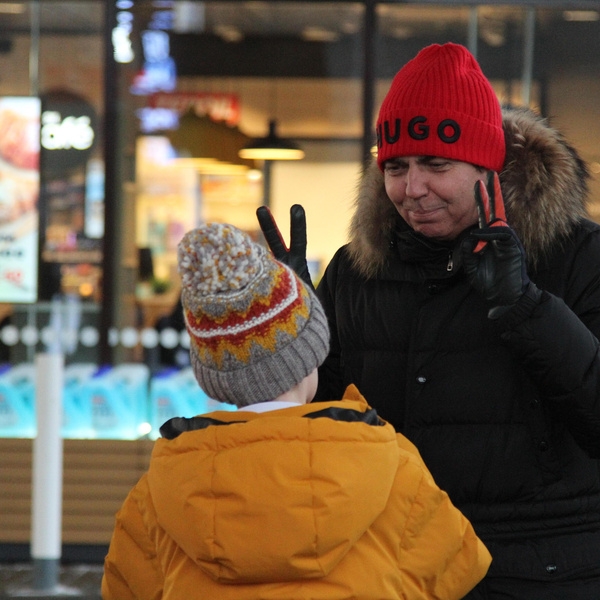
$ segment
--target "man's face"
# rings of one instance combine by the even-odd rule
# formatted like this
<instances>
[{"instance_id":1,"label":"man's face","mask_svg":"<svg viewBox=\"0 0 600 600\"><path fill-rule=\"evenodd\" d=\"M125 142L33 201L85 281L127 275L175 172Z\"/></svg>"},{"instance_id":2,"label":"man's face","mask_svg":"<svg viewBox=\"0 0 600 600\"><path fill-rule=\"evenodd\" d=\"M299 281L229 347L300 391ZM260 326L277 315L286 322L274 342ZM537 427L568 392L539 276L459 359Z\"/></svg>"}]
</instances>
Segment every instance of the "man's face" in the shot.
<instances>
[{"instance_id":1,"label":"man's face","mask_svg":"<svg viewBox=\"0 0 600 600\"><path fill-rule=\"evenodd\" d=\"M390 159L384 163L384 180L387 194L403 219L416 231L428 237L440 240L453 240L464 230L477 222L478 216L474 196L474 187L477 180L484 180L484 171L471 164L432 156L409 156Z\"/></svg>"}]
</instances>

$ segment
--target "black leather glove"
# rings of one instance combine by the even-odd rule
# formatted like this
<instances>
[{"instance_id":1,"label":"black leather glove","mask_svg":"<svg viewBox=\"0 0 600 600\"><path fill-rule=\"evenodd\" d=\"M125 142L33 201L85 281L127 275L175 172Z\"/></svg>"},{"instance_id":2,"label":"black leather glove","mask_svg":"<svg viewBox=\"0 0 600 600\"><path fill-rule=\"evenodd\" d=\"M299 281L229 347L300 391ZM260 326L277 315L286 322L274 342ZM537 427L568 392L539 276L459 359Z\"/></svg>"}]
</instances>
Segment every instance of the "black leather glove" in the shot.
<instances>
[{"instance_id":1,"label":"black leather glove","mask_svg":"<svg viewBox=\"0 0 600 600\"><path fill-rule=\"evenodd\" d=\"M485 186L482 180L475 184L475 199L478 212L479 228L472 230L462 244L462 252L464 268L471 285L482 294L490 306L488 313L489 319L497 319L515 305L525 292L530 282L526 269L526 262L524 249L514 230L506 222L505 210L498 176L496 172L489 171Z\"/></svg>"},{"instance_id":2,"label":"black leather glove","mask_svg":"<svg viewBox=\"0 0 600 600\"><path fill-rule=\"evenodd\" d=\"M301 205L295 204L290 209L290 245L288 249L270 210L265 206L259 207L256 212L260 227L267 243L275 258L293 269L298 276L314 290L306 258L307 237L305 211Z\"/></svg>"}]
</instances>

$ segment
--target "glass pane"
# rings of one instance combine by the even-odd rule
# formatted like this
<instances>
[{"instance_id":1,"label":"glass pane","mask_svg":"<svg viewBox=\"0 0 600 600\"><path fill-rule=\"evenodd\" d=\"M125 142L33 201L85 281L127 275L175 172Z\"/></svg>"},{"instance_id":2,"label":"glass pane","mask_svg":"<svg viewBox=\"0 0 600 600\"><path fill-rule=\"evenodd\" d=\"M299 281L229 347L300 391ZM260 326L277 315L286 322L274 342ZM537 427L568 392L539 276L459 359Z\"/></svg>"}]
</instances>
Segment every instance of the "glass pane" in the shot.
<instances>
[{"instance_id":1,"label":"glass pane","mask_svg":"<svg viewBox=\"0 0 600 600\"><path fill-rule=\"evenodd\" d=\"M135 219L126 254L135 258L138 247L150 247L156 277L169 282L163 313L179 289L176 268L176 245L184 231L203 221L227 221L261 238L254 210L266 202L286 232L291 204L304 204L308 217L310 259L315 266L315 277L346 238L349 209L360 168L362 126L363 4L356 2L241 2L175 2L160 12L150 3L136 3L132 9L135 36L132 48L141 49L132 64L121 67L133 82L126 97L137 124L133 203ZM250 165L239 159L238 149L268 135L271 125L278 136L302 149L305 158L297 161L256 161ZM151 61L148 30L168 30L168 59ZM138 286L137 304L156 300L155 290ZM144 324L157 319L144 308ZM166 76L171 64L177 73L174 82Z\"/></svg>"},{"instance_id":2,"label":"glass pane","mask_svg":"<svg viewBox=\"0 0 600 600\"><path fill-rule=\"evenodd\" d=\"M103 50L104 2L95 0L74 2L3 2L0 6L0 72L0 96L21 96L41 99L40 132L27 138L32 145L35 139L39 154L40 186L34 196L27 194L13 182L9 187L6 172L0 178L3 184L0 194L0 205L12 201L13 209L0 220L2 251L7 253L6 243L17 245L30 211L39 211L41 255L38 303L32 304L22 302L0 305L0 325L15 326L16 337L9 332L0 342L0 362L31 361L35 353L51 343L41 334L51 323L51 298L57 293L72 294L80 300L79 325L97 328L101 296L101 253L99 236L89 229L88 197L85 190L88 170L103 154L99 124L103 111ZM97 360L97 343L80 346L79 360ZM21 156L28 149L28 144L18 143ZM6 262L1 260L0 277L4 279ZM7 144L10 138L5 129L1 138ZM64 339L65 348L72 346L72 340ZM22 168L19 181L25 181ZM37 272L26 275L37 279ZM16 178L18 173L13 169L10 174ZM70 338L79 332L70 330Z\"/></svg>"},{"instance_id":3,"label":"glass pane","mask_svg":"<svg viewBox=\"0 0 600 600\"><path fill-rule=\"evenodd\" d=\"M451 3L441 3L424 6L419 3L384 3L377 6L379 35L378 40L376 108L380 105L396 72L422 48L432 43L456 42L468 46L477 57L485 74L490 78L502 103L529 106L544 116L563 133L588 163L594 176L590 182L591 216L598 221L600 217L600 190L596 176L600 171L600 158L597 141L600 137L600 109L596 100L600 92L598 75L600 70L600 13L597 8L574 9L572 3L565 2L563 8L556 2L554 7L528 8L511 4L470 6Z\"/></svg>"}]
</instances>

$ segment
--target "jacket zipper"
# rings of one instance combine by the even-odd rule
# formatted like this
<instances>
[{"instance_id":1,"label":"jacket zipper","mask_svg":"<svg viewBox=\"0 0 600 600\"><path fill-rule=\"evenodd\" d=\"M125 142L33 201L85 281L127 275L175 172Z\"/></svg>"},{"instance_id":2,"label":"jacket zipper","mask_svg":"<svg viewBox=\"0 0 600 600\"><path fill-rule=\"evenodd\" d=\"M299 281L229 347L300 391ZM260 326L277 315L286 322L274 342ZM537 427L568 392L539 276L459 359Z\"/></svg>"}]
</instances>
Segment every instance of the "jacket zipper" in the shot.
<instances>
[{"instance_id":1,"label":"jacket zipper","mask_svg":"<svg viewBox=\"0 0 600 600\"><path fill-rule=\"evenodd\" d=\"M452 253L450 253L448 259L447 267L446 268L447 272L451 272L453 270L453 266L454 266Z\"/></svg>"}]
</instances>

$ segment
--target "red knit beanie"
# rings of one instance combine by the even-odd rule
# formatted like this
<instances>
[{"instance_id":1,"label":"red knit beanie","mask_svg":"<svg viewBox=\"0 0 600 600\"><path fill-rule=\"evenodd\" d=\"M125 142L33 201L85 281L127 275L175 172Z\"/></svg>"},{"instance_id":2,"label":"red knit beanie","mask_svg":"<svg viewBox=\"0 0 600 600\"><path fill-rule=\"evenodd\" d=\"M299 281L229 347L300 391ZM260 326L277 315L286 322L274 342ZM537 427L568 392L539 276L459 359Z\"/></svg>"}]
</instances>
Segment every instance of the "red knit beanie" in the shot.
<instances>
[{"instance_id":1,"label":"red knit beanie","mask_svg":"<svg viewBox=\"0 0 600 600\"><path fill-rule=\"evenodd\" d=\"M500 104L491 85L473 56L465 47L451 42L443 45L435 44L423 49L397 73L381 106L377 123L378 166L382 169L384 161L399 156L436 156L466 162L499 172L503 166L505 155L505 145Z\"/></svg>"}]
</instances>

